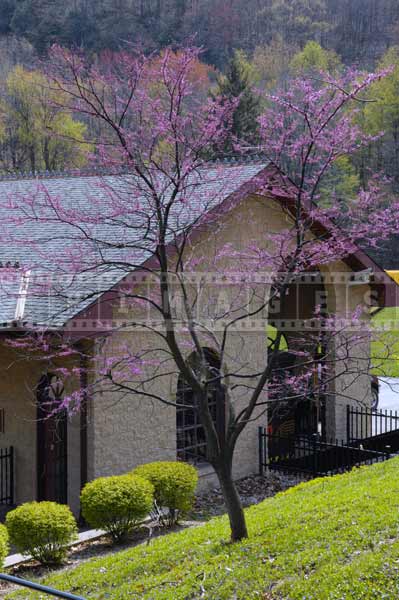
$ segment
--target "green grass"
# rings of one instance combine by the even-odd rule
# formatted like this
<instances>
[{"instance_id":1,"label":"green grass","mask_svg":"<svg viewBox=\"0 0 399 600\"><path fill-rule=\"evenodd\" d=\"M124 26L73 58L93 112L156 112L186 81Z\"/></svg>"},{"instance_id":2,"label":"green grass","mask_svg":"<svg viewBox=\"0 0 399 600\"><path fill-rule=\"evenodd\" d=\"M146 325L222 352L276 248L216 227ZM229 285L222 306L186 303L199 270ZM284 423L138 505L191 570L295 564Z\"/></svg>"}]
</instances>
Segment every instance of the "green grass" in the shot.
<instances>
[{"instance_id":1,"label":"green grass","mask_svg":"<svg viewBox=\"0 0 399 600\"><path fill-rule=\"evenodd\" d=\"M384 332L378 334L378 338L371 342L371 354L374 367L374 373L378 376L399 377L399 307L390 307L382 310L373 318L373 322L377 329L384 328Z\"/></svg>"},{"instance_id":2,"label":"green grass","mask_svg":"<svg viewBox=\"0 0 399 600\"><path fill-rule=\"evenodd\" d=\"M76 568L48 578L45 582L89 599L131 600L135 599L170 600L208 599L215 600L288 598L294 600L398 599L399 595L399 457L381 464L365 467L344 475L316 480L300 485L248 509L247 514L250 538L238 544L228 544L228 526L226 517L213 519L205 525L155 539L150 545L144 545L101 559L92 560ZM24 592L12 598L38 598L42 596Z\"/></svg>"}]
</instances>

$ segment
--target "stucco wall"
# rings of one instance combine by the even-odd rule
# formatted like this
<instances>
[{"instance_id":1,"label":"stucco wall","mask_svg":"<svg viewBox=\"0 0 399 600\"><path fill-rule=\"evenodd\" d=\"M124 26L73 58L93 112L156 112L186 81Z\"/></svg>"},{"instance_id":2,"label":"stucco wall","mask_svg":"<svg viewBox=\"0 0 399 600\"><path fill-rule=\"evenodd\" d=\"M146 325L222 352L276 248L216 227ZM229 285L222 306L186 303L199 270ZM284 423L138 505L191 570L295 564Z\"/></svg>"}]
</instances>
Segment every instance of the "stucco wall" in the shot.
<instances>
[{"instance_id":1,"label":"stucco wall","mask_svg":"<svg viewBox=\"0 0 399 600\"><path fill-rule=\"evenodd\" d=\"M337 338L337 356L343 355L345 360L337 360L336 371L337 376L335 382L335 437L340 440L347 440L347 405L359 408L370 408L372 399L370 377L368 373L370 368L370 344L369 319L367 315L363 315L359 322L364 322L364 328L359 329L356 322L354 330L349 329ZM369 288L365 285L354 285L349 287L346 313L344 305L339 302L337 308L337 315L350 317L359 305L363 304L367 299ZM349 354L349 360L344 357ZM347 351L348 345L350 349Z\"/></svg>"},{"instance_id":2,"label":"stucco wall","mask_svg":"<svg viewBox=\"0 0 399 600\"><path fill-rule=\"evenodd\" d=\"M111 391L104 391L92 400L90 410L89 478L128 471L138 464L155 460L168 459L174 460L176 456L176 438L175 409L148 398L131 394L118 395ZM203 262L210 269L214 268L216 255L227 243L235 248L246 247L255 239L260 246L265 243L268 231L277 231L287 227L287 218L276 203L263 198L252 198L226 216L221 224L215 225L215 231L204 234L188 252L197 257L207 257ZM369 379L365 376L349 379L348 374L337 370L336 376L331 383L327 407L327 423L328 437L346 438L346 404L361 400L366 406L370 401L370 390ZM251 372L266 365L266 344L264 324L259 327L259 322L253 326L229 336L226 364L234 371L239 363L244 371ZM234 461L234 471L236 478L258 471L258 426L266 424L266 415L262 414L261 418L248 424L237 444ZM368 286L359 286L348 289L347 285L326 284L327 302L330 313L346 314L354 308L368 290ZM134 330L114 334L102 348L104 357L117 355L120 347L125 345L131 348L149 348L159 346L159 339L152 339L148 332ZM151 390L171 400L175 400L177 377L173 375L160 378L151 386ZM202 488L216 484L211 469L203 467L200 471ZM248 393L236 392L233 403L237 412L247 403ZM330 266L329 272L350 272L349 268L341 263ZM131 309L125 307L115 311L115 317L121 316L124 309L127 320L132 316ZM369 353L368 343L358 349L360 358ZM168 371L170 364L165 364L163 368ZM207 290L209 301L212 293ZM340 343L337 337L333 343ZM231 261L227 268L232 268Z\"/></svg>"},{"instance_id":3,"label":"stucco wall","mask_svg":"<svg viewBox=\"0 0 399 600\"><path fill-rule=\"evenodd\" d=\"M37 482L36 459L36 411L35 398L33 390L40 377L40 368L36 361L28 362L22 361L11 348L0 344L0 407L4 409L5 415L5 432L0 434L0 447L14 446L15 456L15 501L19 503L36 498Z\"/></svg>"},{"instance_id":4,"label":"stucco wall","mask_svg":"<svg viewBox=\"0 0 399 600\"><path fill-rule=\"evenodd\" d=\"M15 500L17 504L37 499L37 409L35 389L41 377L48 369L48 365L36 359L27 360L7 345L0 343L0 406L5 412L5 432L0 434L0 447L13 446L15 455L14 465L15 469L15 483L14 490ZM68 500L76 515L79 511L80 467L80 423L79 414L68 420ZM66 393L77 386L76 380L65 381Z\"/></svg>"},{"instance_id":5,"label":"stucco wall","mask_svg":"<svg viewBox=\"0 0 399 600\"><path fill-rule=\"evenodd\" d=\"M164 405L157 400L132 394L118 394L112 391L104 391L93 398L90 407L90 459L89 478L114 473L122 473L141 463L164 459L176 460L176 415L174 407ZM230 243L236 248L247 246L255 239L265 242L265 222L270 227L280 227L284 218L275 204L263 199L253 198L245 207L235 210L226 217L223 226L217 225L217 231L211 231L197 241L195 247L188 250L197 256L206 257L205 263L211 271L215 270L215 257L224 245ZM266 343L264 320L260 326L258 322L253 330L250 323L243 329L229 335L226 353L226 369L236 371L239 365L242 373L252 373L263 367L266 361ZM258 426L266 423L265 415L261 420L249 423L240 438L235 451L234 471L236 478L258 471ZM133 350L160 347L160 339L150 333L135 329L130 332L114 333L102 348L103 358L117 355L120 348L127 346ZM174 402L177 384L177 374L161 377L146 388ZM221 302L221 294L226 301L236 293L233 288L224 289L217 287L207 290L202 297L203 304L208 307L213 293ZM235 392L233 400L234 407L237 413L247 404L248 392L242 389ZM210 469L200 469L201 487L215 484ZM176 370L172 361L166 361L162 368L157 366L158 371L164 369L165 373ZM221 334L215 326L214 335L220 338ZM212 345L208 337L202 345ZM184 343L184 334L180 334L180 341ZM116 310L115 317L123 315ZM218 262L218 269L224 270ZM124 313L127 319L132 315ZM146 374L151 375L151 367Z\"/></svg>"},{"instance_id":6,"label":"stucco wall","mask_svg":"<svg viewBox=\"0 0 399 600\"><path fill-rule=\"evenodd\" d=\"M338 321L336 335L332 336L329 350L331 354L330 361L334 361L330 375L329 395L327 399L326 421L328 438L347 442L347 406L370 408L371 404L371 383L368 371L370 364L370 318L367 310L362 314L357 315L358 306L365 307L370 299L370 285L350 281L352 272L348 266L340 261L320 268L326 280L327 308L330 315L334 315ZM355 328L351 328L348 324L348 320L355 316ZM343 319L346 325L338 324Z\"/></svg>"}]
</instances>

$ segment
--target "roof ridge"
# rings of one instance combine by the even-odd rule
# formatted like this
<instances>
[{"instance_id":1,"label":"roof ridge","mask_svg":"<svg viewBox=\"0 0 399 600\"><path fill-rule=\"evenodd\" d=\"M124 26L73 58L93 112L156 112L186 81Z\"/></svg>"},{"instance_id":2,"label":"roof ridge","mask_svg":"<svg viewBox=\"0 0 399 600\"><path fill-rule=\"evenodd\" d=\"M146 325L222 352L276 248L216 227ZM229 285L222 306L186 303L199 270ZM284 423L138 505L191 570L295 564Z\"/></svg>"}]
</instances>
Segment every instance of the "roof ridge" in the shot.
<instances>
[{"instance_id":1,"label":"roof ridge","mask_svg":"<svg viewBox=\"0 0 399 600\"><path fill-rule=\"evenodd\" d=\"M122 168L116 172L106 168L93 166L89 168L77 169L54 170L32 171L18 171L0 174L0 182L5 181L13 181L35 179L50 179L80 177L86 177L102 175L119 175L126 174L130 171ZM207 164L210 166L217 164L229 166L236 166L248 164L264 163L267 159L261 152L255 154L233 155L223 154L209 160Z\"/></svg>"},{"instance_id":2,"label":"roof ridge","mask_svg":"<svg viewBox=\"0 0 399 600\"><path fill-rule=\"evenodd\" d=\"M209 161L210 164L215 163L219 163L229 165L250 164L263 163L268 160L266 156L263 152L259 151L259 152L248 154L222 154Z\"/></svg>"},{"instance_id":3,"label":"roof ridge","mask_svg":"<svg viewBox=\"0 0 399 600\"><path fill-rule=\"evenodd\" d=\"M112 174L111 169L105 169L92 167L85 169L53 170L51 171L47 170L39 171L19 171L0 174L0 181L14 181L32 179L40 178L41 179L51 179L73 177L83 177L101 175Z\"/></svg>"}]
</instances>

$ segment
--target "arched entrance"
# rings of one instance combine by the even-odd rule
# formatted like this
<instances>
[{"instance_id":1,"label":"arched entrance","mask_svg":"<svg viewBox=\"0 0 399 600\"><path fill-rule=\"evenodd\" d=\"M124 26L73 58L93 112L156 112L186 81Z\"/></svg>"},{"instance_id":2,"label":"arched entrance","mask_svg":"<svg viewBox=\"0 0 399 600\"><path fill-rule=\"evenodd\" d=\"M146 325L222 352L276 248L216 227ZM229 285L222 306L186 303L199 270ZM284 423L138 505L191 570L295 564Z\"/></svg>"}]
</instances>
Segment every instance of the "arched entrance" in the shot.
<instances>
[{"instance_id":1,"label":"arched entrance","mask_svg":"<svg viewBox=\"0 0 399 600\"><path fill-rule=\"evenodd\" d=\"M66 411L57 411L63 390L62 384L57 375L47 373L41 378L37 387L37 463L38 485L38 500L46 500L67 503L67 416Z\"/></svg>"},{"instance_id":2,"label":"arched entrance","mask_svg":"<svg viewBox=\"0 0 399 600\"><path fill-rule=\"evenodd\" d=\"M327 438L326 410L328 397L325 387L326 374L325 363L328 350L325 335L322 328L323 318L327 316L327 296L322 275L318 272L301 274L288 288L286 295L276 306L269 319L269 330L274 329L274 337L278 332L283 333L278 352L274 352L273 335L269 335L268 355L273 357L273 376L275 383L276 396L268 413L268 433L279 436L302 435L307 436L317 434L322 440ZM303 375L302 389L294 390L293 380L299 381ZM307 372L309 377L304 377Z\"/></svg>"},{"instance_id":3,"label":"arched entrance","mask_svg":"<svg viewBox=\"0 0 399 600\"><path fill-rule=\"evenodd\" d=\"M184 461L198 463L207 461L207 446L205 432L200 420L199 414L196 408L196 399L192 389L185 381L181 375L178 380L176 398L178 406L176 410L176 430L177 458ZM225 393L219 378L209 384L208 391L208 399L209 409L218 432L222 435L225 428ZM217 378L220 373L221 364L218 352L205 346L202 350L209 369L209 379ZM199 361L198 353L193 352L188 359L194 370Z\"/></svg>"}]
</instances>

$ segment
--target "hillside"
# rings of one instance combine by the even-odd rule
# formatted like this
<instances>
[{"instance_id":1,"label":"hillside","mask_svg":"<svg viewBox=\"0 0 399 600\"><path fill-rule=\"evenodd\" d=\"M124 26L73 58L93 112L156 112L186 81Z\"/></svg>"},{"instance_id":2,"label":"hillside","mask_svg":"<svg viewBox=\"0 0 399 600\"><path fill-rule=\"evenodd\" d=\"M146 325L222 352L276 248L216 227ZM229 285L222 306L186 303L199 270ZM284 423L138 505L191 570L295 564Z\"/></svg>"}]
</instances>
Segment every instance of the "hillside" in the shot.
<instances>
[{"instance_id":1,"label":"hillside","mask_svg":"<svg viewBox=\"0 0 399 600\"><path fill-rule=\"evenodd\" d=\"M270 44L273 39L281 39L287 47L301 48L308 39L314 39L337 52L347 64L357 63L369 68L384 52L388 46L397 43L399 24L399 6L395 0L265 0L261 2L254 0L144 0L76 0L66 3L59 0L0 0L0 36L15 36L28 40L40 54L54 42L96 51L105 48L118 48L127 41L140 44L147 49L157 49L168 44L182 41L195 34L197 43L206 49L206 60L222 69L236 47L251 53L259 46Z\"/></svg>"},{"instance_id":2,"label":"hillside","mask_svg":"<svg viewBox=\"0 0 399 600\"><path fill-rule=\"evenodd\" d=\"M130 599L182 600L204 598L210 600L288 599L293 600L367 600L376 599L395 600L399 594L399 457L384 463L355 470L351 473L327 479L320 479L299 485L247 510L250 539L235 545L226 544L228 532L226 518L217 518L205 525L157 539L151 543L102 559L93 560L74 570L49 578L49 582L63 589L80 594L89 599L125 600ZM28 598L26 591L17 598Z\"/></svg>"}]
</instances>

